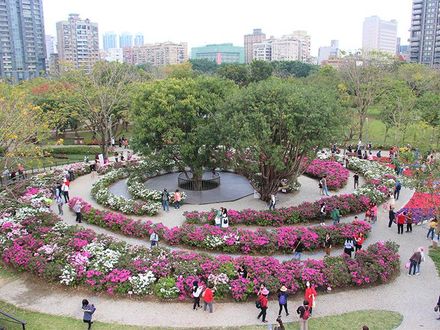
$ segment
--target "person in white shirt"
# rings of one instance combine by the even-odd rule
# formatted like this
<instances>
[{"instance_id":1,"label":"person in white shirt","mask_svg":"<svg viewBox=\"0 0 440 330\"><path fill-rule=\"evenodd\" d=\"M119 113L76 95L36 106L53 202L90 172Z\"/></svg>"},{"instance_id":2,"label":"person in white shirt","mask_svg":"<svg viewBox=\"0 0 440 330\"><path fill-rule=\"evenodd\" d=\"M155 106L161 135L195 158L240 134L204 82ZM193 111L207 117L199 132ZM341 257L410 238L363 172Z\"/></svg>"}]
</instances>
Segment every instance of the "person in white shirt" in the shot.
<instances>
[{"instance_id":1,"label":"person in white shirt","mask_svg":"<svg viewBox=\"0 0 440 330\"><path fill-rule=\"evenodd\" d=\"M203 287L198 285L198 281L194 281L193 284L192 291L192 295L194 299L193 310L196 310L196 306L198 308L201 308L200 301L200 297L202 293L203 289Z\"/></svg>"},{"instance_id":2,"label":"person in white shirt","mask_svg":"<svg viewBox=\"0 0 440 330\"><path fill-rule=\"evenodd\" d=\"M158 234L157 234L153 231L150 236L150 240L151 248L152 248L159 245L158 244L159 239Z\"/></svg>"},{"instance_id":3,"label":"person in white shirt","mask_svg":"<svg viewBox=\"0 0 440 330\"><path fill-rule=\"evenodd\" d=\"M271 194L270 198L269 210L275 210L276 204L276 198L275 194Z\"/></svg>"}]
</instances>

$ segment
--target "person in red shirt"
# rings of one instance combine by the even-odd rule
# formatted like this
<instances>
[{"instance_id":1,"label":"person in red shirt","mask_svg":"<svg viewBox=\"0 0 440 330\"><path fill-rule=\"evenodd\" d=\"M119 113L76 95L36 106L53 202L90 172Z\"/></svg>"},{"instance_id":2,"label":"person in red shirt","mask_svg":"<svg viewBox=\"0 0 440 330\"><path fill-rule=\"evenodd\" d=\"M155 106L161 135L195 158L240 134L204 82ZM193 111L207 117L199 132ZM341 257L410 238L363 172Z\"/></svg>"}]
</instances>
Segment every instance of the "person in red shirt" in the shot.
<instances>
[{"instance_id":1,"label":"person in red shirt","mask_svg":"<svg viewBox=\"0 0 440 330\"><path fill-rule=\"evenodd\" d=\"M365 237L364 237L363 233L359 233L354 237L355 241L356 252L362 249L363 242L365 241Z\"/></svg>"},{"instance_id":2,"label":"person in red shirt","mask_svg":"<svg viewBox=\"0 0 440 330\"><path fill-rule=\"evenodd\" d=\"M269 291L265 288L264 288L258 297L258 301L260 304L260 308L261 310L257 318L260 319L258 318L262 317L262 322L266 323L267 322L266 317L266 315L268 307L268 300L267 295L268 297Z\"/></svg>"},{"instance_id":3,"label":"person in red shirt","mask_svg":"<svg viewBox=\"0 0 440 330\"><path fill-rule=\"evenodd\" d=\"M208 306L210 314L211 313L213 313L213 300L214 296L213 287L210 283L203 293L204 307L204 311L206 311Z\"/></svg>"},{"instance_id":4,"label":"person in red shirt","mask_svg":"<svg viewBox=\"0 0 440 330\"><path fill-rule=\"evenodd\" d=\"M402 212L404 213L400 213L397 217L398 234L403 234L403 231L404 225L406 221L406 212Z\"/></svg>"},{"instance_id":5,"label":"person in red shirt","mask_svg":"<svg viewBox=\"0 0 440 330\"><path fill-rule=\"evenodd\" d=\"M304 298L304 300L308 301L309 311L310 309L310 316L312 313L312 311L315 306L315 304L317 293L313 284L312 286L308 280L306 283L306 288Z\"/></svg>"}]
</instances>

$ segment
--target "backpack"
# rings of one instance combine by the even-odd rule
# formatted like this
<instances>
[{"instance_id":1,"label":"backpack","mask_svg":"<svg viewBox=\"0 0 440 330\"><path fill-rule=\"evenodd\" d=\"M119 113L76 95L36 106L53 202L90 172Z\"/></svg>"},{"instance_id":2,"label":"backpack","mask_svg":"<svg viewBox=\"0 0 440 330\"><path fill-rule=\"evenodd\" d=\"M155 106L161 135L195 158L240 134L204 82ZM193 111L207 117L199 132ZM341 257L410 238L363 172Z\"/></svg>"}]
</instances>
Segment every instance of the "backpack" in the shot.
<instances>
[{"instance_id":1,"label":"backpack","mask_svg":"<svg viewBox=\"0 0 440 330\"><path fill-rule=\"evenodd\" d=\"M310 312L309 307L305 307L305 308L302 318L304 320L308 320L310 316Z\"/></svg>"},{"instance_id":2,"label":"backpack","mask_svg":"<svg viewBox=\"0 0 440 330\"><path fill-rule=\"evenodd\" d=\"M279 298L279 304L281 305L285 305L287 302L286 296L285 294L281 294Z\"/></svg>"}]
</instances>

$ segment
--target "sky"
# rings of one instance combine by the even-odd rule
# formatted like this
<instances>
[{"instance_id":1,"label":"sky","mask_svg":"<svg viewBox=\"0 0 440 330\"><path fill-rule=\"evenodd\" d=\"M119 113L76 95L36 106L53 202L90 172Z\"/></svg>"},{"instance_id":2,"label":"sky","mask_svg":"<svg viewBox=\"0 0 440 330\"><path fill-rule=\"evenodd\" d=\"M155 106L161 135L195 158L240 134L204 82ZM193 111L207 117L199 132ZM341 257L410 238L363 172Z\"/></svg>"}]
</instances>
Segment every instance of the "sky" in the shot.
<instances>
[{"instance_id":1,"label":"sky","mask_svg":"<svg viewBox=\"0 0 440 330\"><path fill-rule=\"evenodd\" d=\"M126 32L135 33L140 32L144 34L145 43L170 41L179 42L188 42L189 48L209 44L230 42L243 47L243 36L252 32L253 28L261 28L267 37L272 36L279 37L297 30L305 30L311 35L312 55L317 56L319 46L329 46L332 39L339 40L341 49L350 50L362 48L362 25L365 17L376 15L385 20L397 19L398 23L398 36L402 38L402 44L406 44L409 34L412 0L258 0L223 0L219 1L205 0L43 0L46 34L56 35L56 22L67 19L69 13L78 13L83 18L87 18L99 24L100 43L104 32L111 31L118 33Z\"/></svg>"}]
</instances>

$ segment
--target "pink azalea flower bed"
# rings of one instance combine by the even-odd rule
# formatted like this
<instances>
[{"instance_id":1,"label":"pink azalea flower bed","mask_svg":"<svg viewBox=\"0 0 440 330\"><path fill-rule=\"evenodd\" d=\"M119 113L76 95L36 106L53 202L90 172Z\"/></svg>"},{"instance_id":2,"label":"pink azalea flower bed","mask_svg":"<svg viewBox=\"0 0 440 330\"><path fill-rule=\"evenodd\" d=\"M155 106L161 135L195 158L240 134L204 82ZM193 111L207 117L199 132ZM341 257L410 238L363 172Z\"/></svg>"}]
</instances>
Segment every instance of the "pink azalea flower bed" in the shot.
<instances>
[{"instance_id":1,"label":"pink azalea flower bed","mask_svg":"<svg viewBox=\"0 0 440 330\"><path fill-rule=\"evenodd\" d=\"M11 204L20 216L16 217L7 211L10 206L0 204L0 257L3 263L19 271L28 272L47 281L73 287L83 287L98 292L128 296L154 294L161 298L165 298L162 292L165 282L167 290L174 293L167 298L190 299L192 282L197 279L203 285L209 282L216 283L216 299L231 298L242 302L254 297L260 283L265 282L272 294L282 285L286 286L291 295L304 289L306 281L311 281L319 288L338 288L359 287L389 282L398 274L400 265L397 245L392 242L378 242L357 253L355 259L351 259L344 255L319 260L291 261L281 262L272 257L259 257L243 256L235 258L223 255L215 257L191 252L175 251L159 248L150 249L142 247L134 247L104 235L97 235L93 230L86 230L62 223L59 218L43 208L30 212L29 206L44 197L48 197L51 187L58 178L56 175L48 179L37 188L30 188L23 192L18 204ZM152 224L144 223L139 230L139 222L129 221L121 227L119 222L126 217L110 212L105 214L105 220L101 220L103 214L96 213L88 204L83 208L89 222L93 217L128 235L139 232L147 233ZM313 227L300 234L312 242L315 238L313 231L320 237L320 230L339 231L342 236L352 235L353 231L367 229L366 225L361 222L352 227L333 228L329 227ZM282 229L284 244L288 245L297 233L291 228ZM237 270L241 267L246 267L248 278L240 278ZM180 238L174 229L169 231L169 240ZM196 237L199 233L191 229L184 234ZM156 225L156 230L161 231L161 225Z\"/></svg>"},{"instance_id":2,"label":"pink azalea flower bed","mask_svg":"<svg viewBox=\"0 0 440 330\"><path fill-rule=\"evenodd\" d=\"M252 230L240 228L221 228L207 224L201 226L190 224L185 224L180 227L169 228L160 223L155 225L150 221L133 220L119 213L96 210L83 200L75 197L70 200L69 204L71 208L79 200L82 206L83 220L98 226L120 232L127 236L141 238L148 238L153 231L157 232L161 239L171 245L180 245L191 246L203 249L220 251L230 253L259 254L270 255L277 253L292 253L300 237L306 249L312 250L321 248L326 234L330 233L335 245L342 244L346 237L353 237L360 232L367 236L371 229L370 225L363 221L327 226L297 227L285 227L274 229L264 229Z\"/></svg>"},{"instance_id":3,"label":"pink azalea flower bed","mask_svg":"<svg viewBox=\"0 0 440 330\"><path fill-rule=\"evenodd\" d=\"M315 159L310 164L305 171L305 174L314 178L321 178L326 174L327 185L329 190L335 190L339 189L343 187L347 184L349 176L349 171L343 166L339 163L334 161Z\"/></svg>"},{"instance_id":4,"label":"pink azalea flower bed","mask_svg":"<svg viewBox=\"0 0 440 330\"><path fill-rule=\"evenodd\" d=\"M246 225L269 226L277 227L301 223L305 223L313 221L318 221L320 217L320 206L322 202L326 202L327 206L327 215L329 218L331 211L338 206L342 215L357 214L367 211L370 199L365 195L357 196L352 194L338 195L329 197L325 197L315 202L305 202L297 206L286 208L279 208L274 211L245 209L241 211L228 210L228 216L230 225ZM206 212L201 211L184 212L184 214L188 223L199 224L214 224L215 212L213 211Z\"/></svg>"}]
</instances>

